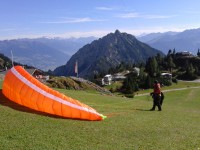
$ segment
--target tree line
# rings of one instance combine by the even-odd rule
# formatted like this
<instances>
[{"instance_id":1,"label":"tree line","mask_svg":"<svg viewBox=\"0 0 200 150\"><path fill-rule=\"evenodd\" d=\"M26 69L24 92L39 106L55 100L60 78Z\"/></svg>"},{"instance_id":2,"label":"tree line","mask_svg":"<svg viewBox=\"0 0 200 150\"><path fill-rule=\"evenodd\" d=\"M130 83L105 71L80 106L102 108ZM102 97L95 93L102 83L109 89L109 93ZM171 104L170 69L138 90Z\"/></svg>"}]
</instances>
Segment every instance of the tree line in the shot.
<instances>
[{"instance_id":1,"label":"tree line","mask_svg":"<svg viewBox=\"0 0 200 150\"><path fill-rule=\"evenodd\" d=\"M123 62L119 65L114 68L110 68L109 72L107 73L113 74L127 70L131 72L126 77L126 78L123 82L123 86L119 89L117 89L126 94L131 94L141 89L145 89L152 88L153 82L157 79L162 85L167 86L171 86L172 82L176 82L176 84L179 79L182 80L192 80L197 79L200 75L200 51L198 48L197 56L190 55L189 53L184 54L184 53L179 52L177 53L175 49L172 50L170 49L167 54L168 55L163 56L159 54L155 55L157 56L149 57L146 62L147 63L132 64ZM165 73L163 72L172 74L172 79L168 79L162 78L161 73ZM140 69L140 71L139 76L133 72L132 73L131 70L135 67L141 68Z\"/></svg>"}]
</instances>

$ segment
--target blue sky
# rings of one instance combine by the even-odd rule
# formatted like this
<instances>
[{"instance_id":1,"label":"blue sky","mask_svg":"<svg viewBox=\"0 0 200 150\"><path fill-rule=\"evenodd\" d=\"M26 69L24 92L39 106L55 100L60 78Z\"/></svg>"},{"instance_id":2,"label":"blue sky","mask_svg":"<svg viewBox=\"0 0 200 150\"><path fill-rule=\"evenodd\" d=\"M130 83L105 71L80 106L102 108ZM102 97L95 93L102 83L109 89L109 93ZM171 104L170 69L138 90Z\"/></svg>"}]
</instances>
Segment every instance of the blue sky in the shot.
<instances>
[{"instance_id":1,"label":"blue sky","mask_svg":"<svg viewBox=\"0 0 200 150\"><path fill-rule=\"evenodd\" d=\"M101 37L118 29L122 32L126 32L137 36L144 33L175 31L182 31L186 29L200 28L200 0L0 0L0 39L27 38L34 38L43 36L54 37L83 37L92 36Z\"/></svg>"}]
</instances>

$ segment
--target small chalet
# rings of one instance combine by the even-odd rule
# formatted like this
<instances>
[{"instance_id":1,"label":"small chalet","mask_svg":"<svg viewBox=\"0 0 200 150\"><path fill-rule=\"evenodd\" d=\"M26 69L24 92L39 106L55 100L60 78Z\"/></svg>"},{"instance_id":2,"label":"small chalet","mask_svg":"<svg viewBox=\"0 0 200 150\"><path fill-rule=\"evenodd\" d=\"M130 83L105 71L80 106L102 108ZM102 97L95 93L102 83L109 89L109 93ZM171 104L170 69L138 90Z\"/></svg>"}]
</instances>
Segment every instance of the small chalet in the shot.
<instances>
[{"instance_id":1,"label":"small chalet","mask_svg":"<svg viewBox=\"0 0 200 150\"><path fill-rule=\"evenodd\" d=\"M191 56L192 56L192 53L188 51L184 51L180 52L177 52L176 55L178 57Z\"/></svg>"},{"instance_id":2,"label":"small chalet","mask_svg":"<svg viewBox=\"0 0 200 150\"><path fill-rule=\"evenodd\" d=\"M124 81L122 80L126 79L127 75L131 73L133 73L137 76L139 76L140 70L139 68L135 67L132 69L132 71L127 70L122 72L117 73L113 75L109 74L106 75L102 78L101 83L103 85L110 85L113 83L111 82L120 81Z\"/></svg>"},{"instance_id":3,"label":"small chalet","mask_svg":"<svg viewBox=\"0 0 200 150\"><path fill-rule=\"evenodd\" d=\"M116 81L120 81L125 79L127 77L122 73L117 73L113 75L113 80Z\"/></svg>"},{"instance_id":4,"label":"small chalet","mask_svg":"<svg viewBox=\"0 0 200 150\"><path fill-rule=\"evenodd\" d=\"M170 80L172 79L172 74L168 73L161 73L162 78Z\"/></svg>"},{"instance_id":5,"label":"small chalet","mask_svg":"<svg viewBox=\"0 0 200 150\"><path fill-rule=\"evenodd\" d=\"M112 81L112 77L113 79L112 75L109 74L105 75L102 79L102 85L111 85Z\"/></svg>"},{"instance_id":6,"label":"small chalet","mask_svg":"<svg viewBox=\"0 0 200 150\"><path fill-rule=\"evenodd\" d=\"M36 69L25 69L28 73L37 79L42 82L44 82L48 80L49 80L49 76L44 76L44 75L43 71ZM8 70L4 70L0 72L0 79L3 80L4 80L4 78Z\"/></svg>"},{"instance_id":7,"label":"small chalet","mask_svg":"<svg viewBox=\"0 0 200 150\"><path fill-rule=\"evenodd\" d=\"M49 80L49 76L44 76L43 73L44 75L43 71L36 69L32 68L34 69L25 69L27 72L37 79L42 82Z\"/></svg>"}]
</instances>

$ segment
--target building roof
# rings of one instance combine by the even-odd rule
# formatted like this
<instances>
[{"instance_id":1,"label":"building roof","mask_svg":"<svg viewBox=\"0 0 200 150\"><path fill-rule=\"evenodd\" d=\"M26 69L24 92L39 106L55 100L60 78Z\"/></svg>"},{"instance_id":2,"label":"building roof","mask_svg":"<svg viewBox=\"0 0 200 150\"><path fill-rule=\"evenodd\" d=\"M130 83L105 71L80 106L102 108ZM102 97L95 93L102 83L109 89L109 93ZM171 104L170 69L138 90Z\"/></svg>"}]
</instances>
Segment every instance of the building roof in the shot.
<instances>
[{"instance_id":1,"label":"building roof","mask_svg":"<svg viewBox=\"0 0 200 150\"><path fill-rule=\"evenodd\" d=\"M36 70L37 69L25 69L29 74L33 75Z\"/></svg>"},{"instance_id":2,"label":"building roof","mask_svg":"<svg viewBox=\"0 0 200 150\"><path fill-rule=\"evenodd\" d=\"M43 72L37 69L25 69L28 73L32 75L37 71L38 73L42 73ZM9 69L7 70L1 71L0 74L1 74L5 75Z\"/></svg>"},{"instance_id":3,"label":"building roof","mask_svg":"<svg viewBox=\"0 0 200 150\"><path fill-rule=\"evenodd\" d=\"M161 73L161 75L171 75L173 74L167 73Z\"/></svg>"}]
</instances>

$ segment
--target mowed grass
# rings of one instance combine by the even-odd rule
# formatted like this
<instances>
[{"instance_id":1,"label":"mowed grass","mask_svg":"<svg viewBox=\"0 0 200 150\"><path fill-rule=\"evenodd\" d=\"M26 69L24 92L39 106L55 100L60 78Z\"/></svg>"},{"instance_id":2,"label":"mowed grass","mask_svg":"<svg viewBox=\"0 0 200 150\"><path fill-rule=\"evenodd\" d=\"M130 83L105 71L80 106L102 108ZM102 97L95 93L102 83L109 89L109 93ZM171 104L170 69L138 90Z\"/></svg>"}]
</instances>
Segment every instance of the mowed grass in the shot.
<instances>
[{"instance_id":1,"label":"mowed grass","mask_svg":"<svg viewBox=\"0 0 200 150\"><path fill-rule=\"evenodd\" d=\"M82 102L94 108L99 112L107 116L106 120L100 121L84 121L68 119L65 119L36 112L18 105L10 101L3 96L2 91L0 94L0 149L5 150L13 149L16 150L42 150L46 149L51 150L120 150L128 149L133 150L170 150L196 150L200 149L200 97L199 99L200 88L193 89L188 87L187 89L178 91L165 92L165 98L162 112L157 111L148 111L152 106L152 100L147 96L136 96L132 99L98 94L81 91L55 89Z\"/></svg>"}]
</instances>

